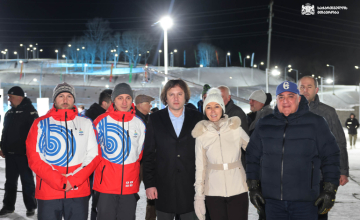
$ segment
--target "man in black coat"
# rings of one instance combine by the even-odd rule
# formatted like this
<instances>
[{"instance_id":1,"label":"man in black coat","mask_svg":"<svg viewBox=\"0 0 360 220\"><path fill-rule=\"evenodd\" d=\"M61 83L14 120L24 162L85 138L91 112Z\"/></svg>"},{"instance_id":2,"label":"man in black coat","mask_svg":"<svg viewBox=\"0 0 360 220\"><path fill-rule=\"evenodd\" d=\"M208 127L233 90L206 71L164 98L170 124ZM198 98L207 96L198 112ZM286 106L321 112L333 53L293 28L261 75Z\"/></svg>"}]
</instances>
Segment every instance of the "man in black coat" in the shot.
<instances>
[{"instance_id":1,"label":"man in black coat","mask_svg":"<svg viewBox=\"0 0 360 220\"><path fill-rule=\"evenodd\" d=\"M357 128L359 127L359 123L357 119L356 120L355 115L356 114L352 113L350 114L350 118L347 119L345 125L348 129L348 131L350 142L350 148L351 150L353 145L355 150L356 147L355 147L357 136Z\"/></svg>"},{"instance_id":2,"label":"man in black coat","mask_svg":"<svg viewBox=\"0 0 360 220\"><path fill-rule=\"evenodd\" d=\"M111 89L107 89L103 91L102 91L99 96L99 102L97 103L93 103L87 111L86 109L85 116L86 116L90 118L93 121L100 115L106 112L106 111L110 106L112 102L111 99L112 90Z\"/></svg>"},{"instance_id":3,"label":"man in black coat","mask_svg":"<svg viewBox=\"0 0 360 220\"><path fill-rule=\"evenodd\" d=\"M145 145L143 158L144 168L144 181L147 198L152 199L156 199L156 204L157 216L159 220L171 220L179 213L181 220L191 220L195 219L194 206L194 197L195 193L194 189L195 177L195 139L191 136L191 132L196 124L203 118L202 114L196 111L183 107L190 100L190 91L186 83L181 80L169 80L164 87L161 94L161 100L168 107L150 115L145 138Z\"/></svg>"},{"instance_id":4,"label":"man in black coat","mask_svg":"<svg viewBox=\"0 0 360 220\"><path fill-rule=\"evenodd\" d=\"M339 185L340 173L340 151L335 139L323 117L309 111L308 101L299 92L295 83L285 81L276 88L276 99L277 103L273 114L268 115L259 120L248 144L246 158L247 166L246 170L250 201L261 213L266 212L266 220L301 220L318 219L318 214L326 214L334 206L336 192ZM323 191L320 191L320 180L323 175Z\"/></svg>"},{"instance_id":5,"label":"man in black coat","mask_svg":"<svg viewBox=\"0 0 360 220\"><path fill-rule=\"evenodd\" d=\"M5 191L3 203L3 206L0 212L0 216L5 216L10 213L14 212L17 193L17 186L19 175L21 178L23 198L27 210L26 215L30 216L34 215L37 204L35 198L35 186L33 173L29 167L26 152L26 140L31 126L36 118L38 118L38 113L28 98L24 97L24 92L19 86L14 86L8 92L9 100L12 108L5 114L4 127L2 132L0 156L5 158L5 170L6 174Z\"/></svg>"}]
</instances>

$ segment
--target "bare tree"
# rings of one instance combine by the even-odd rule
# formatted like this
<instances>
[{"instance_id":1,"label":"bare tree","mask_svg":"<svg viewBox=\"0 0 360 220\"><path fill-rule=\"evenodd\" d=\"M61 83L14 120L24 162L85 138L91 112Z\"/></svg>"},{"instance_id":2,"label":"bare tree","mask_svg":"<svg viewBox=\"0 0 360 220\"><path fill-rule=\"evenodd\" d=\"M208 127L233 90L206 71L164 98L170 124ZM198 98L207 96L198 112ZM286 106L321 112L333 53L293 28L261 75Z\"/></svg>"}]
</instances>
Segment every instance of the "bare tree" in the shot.
<instances>
[{"instance_id":1,"label":"bare tree","mask_svg":"<svg viewBox=\"0 0 360 220\"><path fill-rule=\"evenodd\" d=\"M116 63L118 62L121 52L125 52L124 51L122 47L121 38L121 34L118 32L116 32L112 38L110 40L112 47L116 49L116 51L110 55L113 57L111 57L114 61L115 69L116 67ZM115 55L116 53L116 57Z\"/></svg>"},{"instance_id":2,"label":"bare tree","mask_svg":"<svg viewBox=\"0 0 360 220\"><path fill-rule=\"evenodd\" d=\"M153 47L154 44L152 40L150 35L148 33L139 31L128 31L123 33L122 38L122 47L123 49L129 51L124 55L128 57L130 67L132 63L135 68L142 57L138 55L140 54L144 54Z\"/></svg>"},{"instance_id":3,"label":"bare tree","mask_svg":"<svg viewBox=\"0 0 360 220\"><path fill-rule=\"evenodd\" d=\"M107 55L108 55L110 51L111 45L109 41L105 41L99 45L99 56L102 66L102 70L103 68L103 66L104 60L106 65Z\"/></svg>"},{"instance_id":4,"label":"bare tree","mask_svg":"<svg viewBox=\"0 0 360 220\"><path fill-rule=\"evenodd\" d=\"M216 66L217 61L216 58L216 47L210 44L206 43L200 43L197 45L198 49L198 55L200 62L204 67L215 66Z\"/></svg>"}]
</instances>

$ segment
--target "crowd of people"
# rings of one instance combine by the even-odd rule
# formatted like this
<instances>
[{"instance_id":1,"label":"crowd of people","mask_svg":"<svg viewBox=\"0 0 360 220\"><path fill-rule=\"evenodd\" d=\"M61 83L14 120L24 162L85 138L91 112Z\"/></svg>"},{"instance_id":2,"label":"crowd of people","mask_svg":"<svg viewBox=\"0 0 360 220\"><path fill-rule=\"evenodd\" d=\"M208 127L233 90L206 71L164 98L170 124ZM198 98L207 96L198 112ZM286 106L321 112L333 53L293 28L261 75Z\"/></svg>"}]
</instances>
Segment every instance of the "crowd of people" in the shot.
<instances>
[{"instance_id":1,"label":"crowd of people","mask_svg":"<svg viewBox=\"0 0 360 220\"><path fill-rule=\"evenodd\" d=\"M146 220L170 220L174 219L189 220L223 220L248 219L249 201L256 207L260 220L302 219L306 220L327 219L327 214L334 205L337 188L348 183L349 167L345 135L335 109L319 101L317 80L310 76L305 76L296 83L285 81L277 86L275 108L271 107L272 95L261 90L253 91L249 98L251 112L247 114L231 100L231 92L227 86L211 87L207 84L203 86L202 99L198 103L198 108L190 104L190 89L182 79L170 80L164 85L160 97L165 109L151 109L154 98L143 94L134 97L133 89L126 83L117 84L113 90L104 90L99 96L99 100L86 109L81 105L81 111L75 106L76 94L74 87L66 83L58 84L54 89L52 99L53 105L46 115L39 117L30 100L24 96L24 91L18 85L7 91L12 108L6 113L2 134L0 156L5 157L6 169L5 193L0 217L14 213L18 178L22 181L22 190L27 216L33 216L37 208L38 219L44 220L53 219L88 219L89 200L92 200L90 219L120 219L135 220L140 182L144 183L147 197ZM349 145L355 147L356 131L359 124L354 115L345 123L354 141ZM33 173L37 176L35 185Z\"/></svg>"}]
</instances>

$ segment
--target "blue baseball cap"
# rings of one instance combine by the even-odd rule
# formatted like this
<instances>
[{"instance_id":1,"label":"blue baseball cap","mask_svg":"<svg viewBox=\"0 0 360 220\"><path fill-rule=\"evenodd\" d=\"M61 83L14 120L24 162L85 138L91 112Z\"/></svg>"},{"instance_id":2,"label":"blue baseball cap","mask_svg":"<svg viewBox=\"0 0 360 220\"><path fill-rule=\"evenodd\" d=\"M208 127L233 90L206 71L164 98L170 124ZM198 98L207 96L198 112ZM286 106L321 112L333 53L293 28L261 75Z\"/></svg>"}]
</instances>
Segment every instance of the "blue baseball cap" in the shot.
<instances>
[{"instance_id":1,"label":"blue baseball cap","mask_svg":"<svg viewBox=\"0 0 360 220\"><path fill-rule=\"evenodd\" d=\"M276 96L277 96L282 93L285 92L290 92L300 95L300 93L297 87L297 84L293 83L294 82L285 81L283 82L277 86L276 92Z\"/></svg>"}]
</instances>

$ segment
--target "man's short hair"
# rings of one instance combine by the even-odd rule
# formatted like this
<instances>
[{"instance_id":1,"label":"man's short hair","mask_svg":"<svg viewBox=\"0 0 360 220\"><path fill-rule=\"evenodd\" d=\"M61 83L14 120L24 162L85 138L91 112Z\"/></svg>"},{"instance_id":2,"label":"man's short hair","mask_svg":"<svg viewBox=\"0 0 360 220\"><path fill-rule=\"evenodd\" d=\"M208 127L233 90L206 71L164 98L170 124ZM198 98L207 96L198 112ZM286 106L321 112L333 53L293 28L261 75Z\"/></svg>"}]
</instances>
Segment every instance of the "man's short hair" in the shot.
<instances>
[{"instance_id":1,"label":"man's short hair","mask_svg":"<svg viewBox=\"0 0 360 220\"><path fill-rule=\"evenodd\" d=\"M318 83L317 79L311 76L307 75L305 76L303 76L298 82L298 88L300 85L300 83L303 78L310 78L314 80L315 89L316 88L318 88Z\"/></svg>"},{"instance_id":2,"label":"man's short hair","mask_svg":"<svg viewBox=\"0 0 360 220\"><path fill-rule=\"evenodd\" d=\"M160 96L161 98L162 103L165 105L167 105L167 94L168 90L169 90L175 87L175 86L179 86L184 92L185 94L185 104L187 104L190 99L191 92L188 86L183 80L179 79L175 79L173 80L169 80L165 85L162 91Z\"/></svg>"},{"instance_id":3,"label":"man's short hair","mask_svg":"<svg viewBox=\"0 0 360 220\"><path fill-rule=\"evenodd\" d=\"M230 91L229 87L225 86L226 85L224 85L218 86L218 89L223 90L221 89L226 89L227 90L229 95L231 95L231 91Z\"/></svg>"},{"instance_id":4,"label":"man's short hair","mask_svg":"<svg viewBox=\"0 0 360 220\"><path fill-rule=\"evenodd\" d=\"M106 103L112 102L111 101L111 96L108 92L104 92L104 91L100 93L99 98L99 105L101 105L104 100Z\"/></svg>"}]
</instances>

